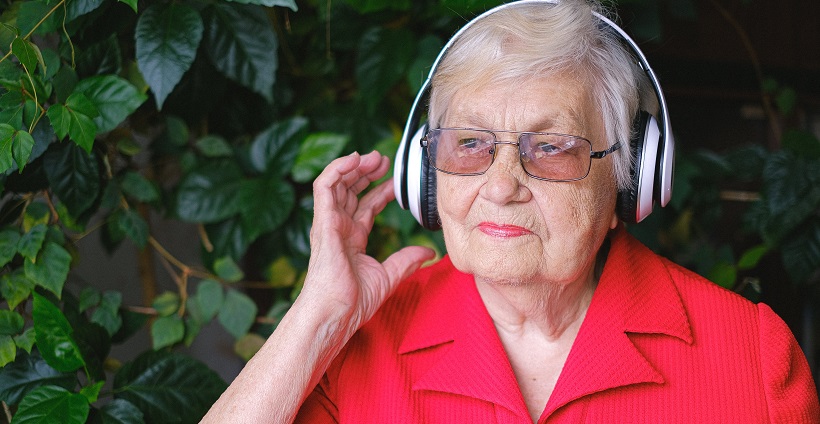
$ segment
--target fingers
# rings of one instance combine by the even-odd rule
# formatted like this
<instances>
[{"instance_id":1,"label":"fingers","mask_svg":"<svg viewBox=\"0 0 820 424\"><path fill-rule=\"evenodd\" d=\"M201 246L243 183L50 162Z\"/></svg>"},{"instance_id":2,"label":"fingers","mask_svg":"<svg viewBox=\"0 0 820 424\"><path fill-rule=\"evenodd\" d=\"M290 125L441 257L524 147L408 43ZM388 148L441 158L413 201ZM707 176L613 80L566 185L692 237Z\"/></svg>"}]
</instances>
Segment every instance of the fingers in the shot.
<instances>
[{"instance_id":1,"label":"fingers","mask_svg":"<svg viewBox=\"0 0 820 424\"><path fill-rule=\"evenodd\" d=\"M383 266L388 275L391 287L395 287L399 282L407 278L425 262L434 258L436 254L435 251L429 248L418 246L408 246L392 254L383 262Z\"/></svg>"},{"instance_id":2,"label":"fingers","mask_svg":"<svg viewBox=\"0 0 820 424\"><path fill-rule=\"evenodd\" d=\"M361 198L354 215L353 219L366 228L369 233L374 222L375 216L379 214L385 208L387 204L395 198L392 180L388 180L378 185Z\"/></svg>"},{"instance_id":3,"label":"fingers","mask_svg":"<svg viewBox=\"0 0 820 424\"><path fill-rule=\"evenodd\" d=\"M377 152L372 152L363 156L356 153L334 160L314 181L314 204L317 211L340 208L351 214L355 211L358 195L374 181L384 176L389 168L389 160Z\"/></svg>"}]
</instances>

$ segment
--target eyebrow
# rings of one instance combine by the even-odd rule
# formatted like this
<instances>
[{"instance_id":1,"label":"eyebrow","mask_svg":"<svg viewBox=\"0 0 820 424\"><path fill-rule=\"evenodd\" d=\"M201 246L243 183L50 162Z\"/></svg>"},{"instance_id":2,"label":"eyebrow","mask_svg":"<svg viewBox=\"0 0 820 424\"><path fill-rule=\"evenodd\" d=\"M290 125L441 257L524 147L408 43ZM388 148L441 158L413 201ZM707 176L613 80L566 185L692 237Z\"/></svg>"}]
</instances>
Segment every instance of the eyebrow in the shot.
<instances>
[{"instance_id":1,"label":"eyebrow","mask_svg":"<svg viewBox=\"0 0 820 424\"><path fill-rule=\"evenodd\" d=\"M445 115L443 121L451 121L462 122L462 126L481 129L500 130L509 130L505 128L490 128L491 116L482 110L474 111L469 111L472 113L464 113L464 110L460 110L449 116ZM524 131L547 132L555 128L556 124L564 120L561 116L557 117L544 116L536 120L533 125L529 125ZM575 114L570 114L570 119Z\"/></svg>"}]
</instances>

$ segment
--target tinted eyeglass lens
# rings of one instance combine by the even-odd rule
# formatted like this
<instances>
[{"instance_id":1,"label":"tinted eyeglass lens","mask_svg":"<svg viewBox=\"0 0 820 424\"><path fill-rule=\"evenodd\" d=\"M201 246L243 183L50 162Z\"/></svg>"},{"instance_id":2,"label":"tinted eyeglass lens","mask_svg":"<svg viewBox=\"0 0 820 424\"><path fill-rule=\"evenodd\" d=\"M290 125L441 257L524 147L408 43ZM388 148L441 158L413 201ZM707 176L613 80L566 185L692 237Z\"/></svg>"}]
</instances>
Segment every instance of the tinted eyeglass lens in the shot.
<instances>
[{"instance_id":1,"label":"tinted eyeglass lens","mask_svg":"<svg viewBox=\"0 0 820 424\"><path fill-rule=\"evenodd\" d=\"M591 144L583 138L552 134L523 133L519 139L520 143L521 161L524 168L530 175L538 178L563 181L568 180L575 180L583 178L588 174L591 162L590 156L591 152Z\"/></svg>"},{"instance_id":2,"label":"tinted eyeglass lens","mask_svg":"<svg viewBox=\"0 0 820 424\"><path fill-rule=\"evenodd\" d=\"M428 135L429 143L428 154L434 167L444 172L458 174L479 174L486 171L492 163L495 138L492 132L466 129L438 129L430 131Z\"/></svg>"}]
</instances>

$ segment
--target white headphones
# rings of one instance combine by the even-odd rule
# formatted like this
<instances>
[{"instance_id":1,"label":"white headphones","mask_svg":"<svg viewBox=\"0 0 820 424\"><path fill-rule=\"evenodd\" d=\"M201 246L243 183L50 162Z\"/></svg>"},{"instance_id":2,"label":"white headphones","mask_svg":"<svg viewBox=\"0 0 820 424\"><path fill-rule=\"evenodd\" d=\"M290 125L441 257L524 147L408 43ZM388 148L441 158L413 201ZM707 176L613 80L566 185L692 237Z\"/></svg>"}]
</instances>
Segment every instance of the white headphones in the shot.
<instances>
[{"instance_id":1,"label":"white headphones","mask_svg":"<svg viewBox=\"0 0 820 424\"><path fill-rule=\"evenodd\" d=\"M632 223L641 221L652 212L656 200L663 206L667 205L671 197L674 161L674 139L671 129L666 101L658 81L645 56L634 41L616 23L593 11L594 16L613 30L632 51L651 82L659 104L658 118L642 110L635 120L634 136L630 143L633 158L632 183L629 188L618 193L618 214L620 219ZM435 61L411 108L396 156L394 167L394 189L397 201L403 209L409 209L418 222L426 228L433 230L440 229L436 196L436 172L429 164L426 151L422 146L421 139L428 130L428 124L419 122L429 99L431 81L441 60L454 42L466 30L476 22L496 12L512 7L535 4L554 5L558 0L520 0L499 6L485 12L463 26L444 46Z\"/></svg>"}]
</instances>

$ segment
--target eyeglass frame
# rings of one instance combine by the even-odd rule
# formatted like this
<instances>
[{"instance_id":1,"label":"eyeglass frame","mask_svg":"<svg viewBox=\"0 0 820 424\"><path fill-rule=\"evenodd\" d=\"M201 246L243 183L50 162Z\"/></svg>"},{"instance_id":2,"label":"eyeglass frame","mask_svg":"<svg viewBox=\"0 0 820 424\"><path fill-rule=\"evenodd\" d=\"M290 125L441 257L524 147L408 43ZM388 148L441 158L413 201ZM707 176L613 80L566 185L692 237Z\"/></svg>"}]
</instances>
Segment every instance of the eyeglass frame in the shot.
<instances>
[{"instance_id":1,"label":"eyeglass frame","mask_svg":"<svg viewBox=\"0 0 820 424\"><path fill-rule=\"evenodd\" d=\"M592 148L592 142L588 139L584 137L569 134L546 132L516 131L506 130L491 130L461 127L444 127L429 130L420 140L421 146L426 150L428 163L431 167L440 172L452 175L463 176L473 176L482 175L488 171L494 163L498 150L495 146L500 144L511 145L516 145L518 152L518 158L522 168L527 175L532 178L543 181L560 182L570 182L582 180L588 176L591 169L592 159L602 159L620 149L622 146L620 140L605 150L595 151ZM589 144L590 150L590 161L585 174L581 177L570 179L553 179L535 176L527 170L522 159L523 155L521 149L521 137L525 135L543 135L569 137L585 141ZM434 131L440 131L442 130L463 130L474 131L491 134L493 138L493 150L490 163L484 171L473 173L461 173L443 170L435 166L432 155L430 152L430 142L429 135ZM495 133L501 133L518 134L517 142L503 141L499 141L498 137Z\"/></svg>"}]
</instances>

